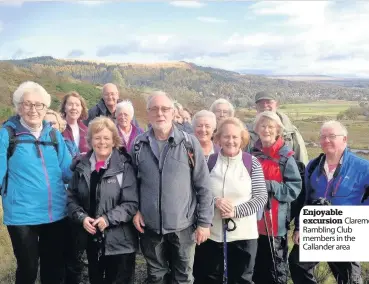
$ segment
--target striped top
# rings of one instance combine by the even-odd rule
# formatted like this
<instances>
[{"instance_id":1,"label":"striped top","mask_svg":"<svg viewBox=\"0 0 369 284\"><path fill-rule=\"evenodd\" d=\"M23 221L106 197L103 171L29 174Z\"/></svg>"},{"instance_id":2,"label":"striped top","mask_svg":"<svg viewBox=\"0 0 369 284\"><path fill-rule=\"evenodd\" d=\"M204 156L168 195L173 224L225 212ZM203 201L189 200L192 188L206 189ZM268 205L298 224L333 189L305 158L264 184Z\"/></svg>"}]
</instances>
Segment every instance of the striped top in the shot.
<instances>
[{"instance_id":1,"label":"striped top","mask_svg":"<svg viewBox=\"0 0 369 284\"><path fill-rule=\"evenodd\" d=\"M240 218L251 215L255 213L264 208L267 200L267 190L262 167L260 163L256 157L252 156L252 173L251 178L252 194L252 198L248 201L237 206L236 207L235 214L236 218Z\"/></svg>"}]
</instances>

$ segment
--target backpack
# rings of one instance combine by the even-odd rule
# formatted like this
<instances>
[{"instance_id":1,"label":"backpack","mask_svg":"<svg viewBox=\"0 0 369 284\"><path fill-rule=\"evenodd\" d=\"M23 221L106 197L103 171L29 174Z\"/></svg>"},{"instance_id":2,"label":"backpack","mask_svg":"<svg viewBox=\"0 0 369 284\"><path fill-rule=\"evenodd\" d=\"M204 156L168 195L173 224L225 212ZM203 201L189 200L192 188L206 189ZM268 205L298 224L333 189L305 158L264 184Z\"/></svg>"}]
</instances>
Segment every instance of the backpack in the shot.
<instances>
[{"instance_id":1,"label":"backpack","mask_svg":"<svg viewBox=\"0 0 369 284\"><path fill-rule=\"evenodd\" d=\"M54 147L57 154L58 154L58 141L56 137L56 129L52 128L50 132L49 133L51 140L52 141L48 141L28 140L20 140L16 134L14 128L8 126L3 127L7 130L9 138L9 145L7 151L7 164L9 163L9 159L11 158L15 151L18 144L23 143L39 145L52 146ZM8 178L8 170L4 178L4 191L3 195L5 196L7 192ZM38 156L40 157L40 153L41 152L37 151Z\"/></svg>"}]
</instances>

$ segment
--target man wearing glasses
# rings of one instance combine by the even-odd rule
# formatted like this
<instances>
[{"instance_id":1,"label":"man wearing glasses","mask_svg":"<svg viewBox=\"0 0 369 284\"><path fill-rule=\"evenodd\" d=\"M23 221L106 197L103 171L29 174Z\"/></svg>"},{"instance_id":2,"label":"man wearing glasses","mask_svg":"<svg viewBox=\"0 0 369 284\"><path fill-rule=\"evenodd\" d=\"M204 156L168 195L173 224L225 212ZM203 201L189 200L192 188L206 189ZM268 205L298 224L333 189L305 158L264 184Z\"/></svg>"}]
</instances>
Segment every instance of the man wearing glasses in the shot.
<instances>
[{"instance_id":1,"label":"man wearing glasses","mask_svg":"<svg viewBox=\"0 0 369 284\"><path fill-rule=\"evenodd\" d=\"M320 132L320 143L323 153L318 157L309 162L306 168L305 175L305 186L306 190L305 205L319 204L320 205L369 205L369 199L363 200L363 196L367 194L369 190L369 161L363 159L350 152L347 146L347 130L339 121L328 121L322 125ZM309 262L299 262L299 215L296 216L295 223L295 230L293 236L293 241L295 244L289 256L289 262L292 279L294 283L317 283L313 274L313 269L319 263ZM362 283L360 262L335 262L333 263L328 263L334 276L339 284L348 283Z\"/></svg>"},{"instance_id":2,"label":"man wearing glasses","mask_svg":"<svg viewBox=\"0 0 369 284\"><path fill-rule=\"evenodd\" d=\"M164 92L155 92L148 98L147 109L148 117L151 127L147 131L136 138L131 154L133 161L133 165L137 173L138 182L139 210L133 220L134 225L140 233L140 243L142 252L147 262L148 283L154 284L175 283L193 283L192 273L196 243L200 246L210 235L210 227L214 213L214 206L212 194L209 186L210 180L208 168L199 142L194 136L179 130L173 122L174 116L174 103Z\"/></svg>"}]
</instances>

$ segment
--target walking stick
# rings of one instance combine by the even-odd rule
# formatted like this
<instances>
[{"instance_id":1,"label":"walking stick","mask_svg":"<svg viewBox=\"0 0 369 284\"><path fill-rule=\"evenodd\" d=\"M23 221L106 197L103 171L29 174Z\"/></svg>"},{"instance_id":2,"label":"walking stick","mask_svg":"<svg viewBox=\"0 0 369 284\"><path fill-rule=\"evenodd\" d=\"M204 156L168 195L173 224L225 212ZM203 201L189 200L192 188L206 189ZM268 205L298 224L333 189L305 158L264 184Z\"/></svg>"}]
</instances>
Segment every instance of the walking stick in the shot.
<instances>
[{"instance_id":1,"label":"walking stick","mask_svg":"<svg viewBox=\"0 0 369 284\"><path fill-rule=\"evenodd\" d=\"M226 238L227 232L229 232L234 231L237 227L235 222L231 219L226 219L224 220L223 229L223 255L224 265L223 280L223 284L227 284L228 282L228 268L227 263L228 265L227 248L227 242ZM231 227L229 226L229 222L231 222L233 226Z\"/></svg>"}]
</instances>

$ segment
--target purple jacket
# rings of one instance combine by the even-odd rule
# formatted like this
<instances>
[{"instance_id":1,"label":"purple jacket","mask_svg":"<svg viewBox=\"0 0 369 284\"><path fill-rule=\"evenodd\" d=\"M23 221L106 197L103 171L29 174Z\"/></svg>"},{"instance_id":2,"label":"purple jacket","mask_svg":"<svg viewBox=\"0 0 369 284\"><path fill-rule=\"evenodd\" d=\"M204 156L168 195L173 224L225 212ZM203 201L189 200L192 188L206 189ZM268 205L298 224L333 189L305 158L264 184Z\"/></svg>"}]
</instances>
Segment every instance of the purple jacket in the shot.
<instances>
[{"instance_id":1,"label":"purple jacket","mask_svg":"<svg viewBox=\"0 0 369 284\"><path fill-rule=\"evenodd\" d=\"M136 126L132 123L131 122L132 130L130 136L128 140L128 143L126 143L123 137L123 133L121 131L120 127L117 125L118 132L120 137L121 137L123 146L127 149L127 152L130 152L133 144L136 137L144 132L142 129Z\"/></svg>"},{"instance_id":2,"label":"purple jacket","mask_svg":"<svg viewBox=\"0 0 369 284\"><path fill-rule=\"evenodd\" d=\"M78 148L81 153L85 153L89 151L89 149L87 141L87 131L88 129L86 125L80 120L79 119L78 123L80 134L80 138ZM66 128L63 132L62 134L65 139L68 140L75 142L75 140L73 136L73 132L70 126L67 124Z\"/></svg>"}]
</instances>

